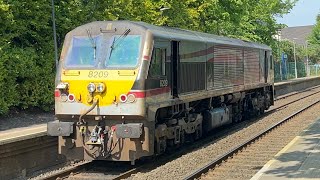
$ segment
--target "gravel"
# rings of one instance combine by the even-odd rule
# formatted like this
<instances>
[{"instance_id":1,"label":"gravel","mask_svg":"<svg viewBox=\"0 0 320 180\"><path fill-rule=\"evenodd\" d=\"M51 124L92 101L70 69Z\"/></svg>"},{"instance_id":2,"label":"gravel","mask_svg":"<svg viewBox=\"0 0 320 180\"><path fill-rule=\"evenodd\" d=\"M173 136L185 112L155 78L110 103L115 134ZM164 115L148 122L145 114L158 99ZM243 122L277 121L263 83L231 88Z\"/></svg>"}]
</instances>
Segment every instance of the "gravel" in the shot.
<instances>
[{"instance_id":1,"label":"gravel","mask_svg":"<svg viewBox=\"0 0 320 180\"><path fill-rule=\"evenodd\" d=\"M243 149L225 162L220 165L214 169L210 170L207 174L202 176L201 179L217 179L221 180L228 179L238 179L240 180L249 179L255 175L267 162L271 159L285 146L295 137L301 133L304 129L308 127L315 122L315 120L319 118L320 114L318 110L320 107L319 103L313 107L309 109L273 130L252 144Z\"/></svg>"},{"instance_id":2,"label":"gravel","mask_svg":"<svg viewBox=\"0 0 320 180\"><path fill-rule=\"evenodd\" d=\"M236 132L234 132L226 137L217 141L202 147L190 153L184 155L179 158L160 166L153 170L149 172L136 174L132 179L182 179L188 174L192 172L198 168L203 166L211 160L216 158L240 142L242 142L253 136L259 132L267 127L271 126L279 120L284 118L299 110L308 104L315 101L316 97L320 95L315 95L305 99L283 108L265 117L262 117L258 122L251 124ZM305 96L311 92L309 92L290 97L286 99L277 101L276 107L282 104L292 101L298 97ZM314 92L320 89L314 89L313 92Z\"/></svg>"},{"instance_id":3,"label":"gravel","mask_svg":"<svg viewBox=\"0 0 320 180\"><path fill-rule=\"evenodd\" d=\"M45 179L48 178L53 175L73 168L87 163L90 163L90 161L82 160L84 161L68 161L62 164L57 165L50 168L45 169L40 171L34 172L34 173L30 175L28 179L33 180Z\"/></svg>"}]
</instances>

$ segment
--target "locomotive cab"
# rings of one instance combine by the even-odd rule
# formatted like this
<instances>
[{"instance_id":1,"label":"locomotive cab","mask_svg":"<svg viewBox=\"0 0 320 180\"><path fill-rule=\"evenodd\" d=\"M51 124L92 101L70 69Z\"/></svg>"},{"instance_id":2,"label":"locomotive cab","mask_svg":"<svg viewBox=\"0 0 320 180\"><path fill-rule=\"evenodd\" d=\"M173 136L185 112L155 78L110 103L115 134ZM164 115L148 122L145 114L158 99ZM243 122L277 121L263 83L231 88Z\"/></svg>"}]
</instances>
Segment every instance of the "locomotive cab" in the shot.
<instances>
[{"instance_id":1,"label":"locomotive cab","mask_svg":"<svg viewBox=\"0 0 320 180\"><path fill-rule=\"evenodd\" d=\"M55 102L55 113L56 117L59 121L48 124L48 134L54 136L59 136L59 151L71 159L109 159L116 160L133 161L141 156L145 156L153 153L149 148L149 138L148 136L149 126L145 119L145 104L144 81L147 71L143 68L146 68L151 53L150 36L143 27L123 21L117 22L96 22L87 24L79 27L68 33L66 36L61 55L59 67L56 79Z\"/></svg>"},{"instance_id":2,"label":"locomotive cab","mask_svg":"<svg viewBox=\"0 0 320 180\"><path fill-rule=\"evenodd\" d=\"M92 111L88 113L91 115L124 115L129 114L131 115L135 113L139 116L144 116L144 113L136 110L132 111L126 102L130 101L132 103L137 101L135 94L130 92L134 84L138 80L141 68L145 36L135 28L125 27L114 25L112 26L110 22L105 28L102 24L100 28L94 26L100 26L93 24L84 25L88 27L80 27L67 34L61 56L60 67L56 82L56 116L71 114L69 115L80 115L96 100L99 107L113 106L115 108L109 110L102 108L98 111ZM75 107L75 103L79 108L68 108L68 106ZM126 107L126 111L119 111Z\"/></svg>"}]
</instances>

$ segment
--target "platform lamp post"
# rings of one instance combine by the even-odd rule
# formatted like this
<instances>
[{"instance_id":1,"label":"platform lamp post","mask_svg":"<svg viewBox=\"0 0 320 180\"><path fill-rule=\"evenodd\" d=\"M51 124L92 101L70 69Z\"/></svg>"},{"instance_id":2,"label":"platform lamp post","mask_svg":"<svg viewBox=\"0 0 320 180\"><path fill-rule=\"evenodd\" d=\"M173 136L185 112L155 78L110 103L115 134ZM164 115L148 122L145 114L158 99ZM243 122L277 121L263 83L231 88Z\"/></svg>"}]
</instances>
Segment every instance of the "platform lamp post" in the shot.
<instances>
[{"instance_id":1,"label":"platform lamp post","mask_svg":"<svg viewBox=\"0 0 320 180\"><path fill-rule=\"evenodd\" d=\"M279 54L279 67L280 67L279 69L280 77L281 82L283 78L282 75L282 57L280 44L281 30L282 29L278 29L277 32L278 49L278 54L279 52L278 56Z\"/></svg>"},{"instance_id":2,"label":"platform lamp post","mask_svg":"<svg viewBox=\"0 0 320 180\"><path fill-rule=\"evenodd\" d=\"M54 42L55 56L55 60L56 70L58 67L58 50L57 45L56 30L55 17L55 13L54 0L51 0L52 12L52 16L53 32Z\"/></svg>"},{"instance_id":3,"label":"platform lamp post","mask_svg":"<svg viewBox=\"0 0 320 180\"><path fill-rule=\"evenodd\" d=\"M162 6L159 10L162 12L169 9L171 8L167 7Z\"/></svg>"},{"instance_id":4,"label":"platform lamp post","mask_svg":"<svg viewBox=\"0 0 320 180\"><path fill-rule=\"evenodd\" d=\"M164 11L168 10L171 8L169 7L161 6L159 9L159 10L161 13L161 18L163 18L163 15ZM166 24L167 23L163 24L166 25Z\"/></svg>"},{"instance_id":5,"label":"platform lamp post","mask_svg":"<svg viewBox=\"0 0 320 180\"><path fill-rule=\"evenodd\" d=\"M296 54L296 45L295 40L298 38L293 38L293 43L294 47L293 51L294 49L294 56L295 70L295 77L297 80L297 67Z\"/></svg>"},{"instance_id":6,"label":"platform lamp post","mask_svg":"<svg viewBox=\"0 0 320 180\"><path fill-rule=\"evenodd\" d=\"M308 48L308 40L305 41L306 56L306 72L307 70L306 74L308 78L309 76L309 63Z\"/></svg>"}]
</instances>

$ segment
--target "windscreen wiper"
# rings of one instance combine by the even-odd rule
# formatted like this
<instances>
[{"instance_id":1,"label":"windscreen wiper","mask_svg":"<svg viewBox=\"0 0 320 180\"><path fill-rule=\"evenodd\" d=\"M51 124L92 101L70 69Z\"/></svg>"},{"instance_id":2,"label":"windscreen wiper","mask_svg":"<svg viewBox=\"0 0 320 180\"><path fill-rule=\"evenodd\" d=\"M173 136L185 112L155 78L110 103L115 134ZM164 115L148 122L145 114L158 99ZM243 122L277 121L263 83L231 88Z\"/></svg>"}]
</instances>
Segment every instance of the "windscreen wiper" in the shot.
<instances>
[{"instance_id":1,"label":"windscreen wiper","mask_svg":"<svg viewBox=\"0 0 320 180\"><path fill-rule=\"evenodd\" d=\"M108 59L110 59L112 52L114 48L115 38L113 38L110 48L109 57Z\"/></svg>"},{"instance_id":2,"label":"windscreen wiper","mask_svg":"<svg viewBox=\"0 0 320 180\"><path fill-rule=\"evenodd\" d=\"M90 30L88 29L86 29L87 33L88 36L92 45L92 47L94 50L94 61L96 58L96 43L92 36L92 34Z\"/></svg>"},{"instance_id":3,"label":"windscreen wiper","mask_svg":"<svg viewBox=\"0 0 320 180\"><path fill-rule=\"evenodd\" d=\"M118 44L120 44L121 41L129 34L131 30L130 29L126 29L117 39L114 38L110 47L109 59L110 59L113 49L115 49Z\"/></svg>"},{"instance_id":4,"label":"windscreen wiper","mask_svg":"<svg viewBox=\"0 0 320 180\"><path fill-rule=\"evenodd\" d=\"M130 29L126 29L123 34L122 34L115 40L113 42L111 46L111 49L115 48L118 44L120 44L121 41L129 34L131 30Z\"/></svg>"}]
</instances>

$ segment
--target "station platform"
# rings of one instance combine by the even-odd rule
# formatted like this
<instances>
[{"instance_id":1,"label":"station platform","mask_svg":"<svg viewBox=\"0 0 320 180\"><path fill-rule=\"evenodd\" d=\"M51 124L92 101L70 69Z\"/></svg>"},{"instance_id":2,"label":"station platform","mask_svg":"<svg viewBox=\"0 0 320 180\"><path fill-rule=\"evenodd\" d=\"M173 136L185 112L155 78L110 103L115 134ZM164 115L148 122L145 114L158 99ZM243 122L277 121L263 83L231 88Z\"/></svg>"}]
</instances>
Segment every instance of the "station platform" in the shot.
<instances>
[{"instance_id":1,"label":"station platform","mask_svg":"<svg viewBox=\"0 0 320 180\"><path fill-rule=\"evenodd\" d=\"M274 83L275 97L276 98L287 94L305 90L306 89L320 85L320 76L316 76L314 77L308 77L293 79L287 80L280 82Z\"/></svg>"},{"instance_id":2,"label":"station platform","mask_svg":"<svg viewBox=\"0 0 320 180\"><path fill-rule=\"evenodd\" d=\"M312 76L308 77L303 77L295 79L283 80L284 81L274 83L276 87L277 86L285 84L292 84L301 82L315 79L319 79L319 77L317 76Z\"/></svg>"},{"instance_id":3,"label":"station platform","mask_svg":"<svg viewBox=\"0 0 320 180\"><path fill-rule=\"evenodd\" d=\"M262 169L251 178L251 180L289 180L316 179L320 179L320 119L319 119L302 133L301 135L296 137L286 146L278 153L277 153L273 159L266 163Z\"/></svg>"},{"instance_id":4,"label":"station platform","mask_svg":"<svg viewBox=\"0 0 320 180\"><path fill-rule=\"evenodd\" d=\"M47 135L47 124L41 124L37 125L34 125L26 127L15 128L3 131L0 131L0 145L21 141L38 137L45 136Z\"/></svg>"}]
</instances>

